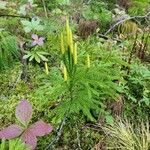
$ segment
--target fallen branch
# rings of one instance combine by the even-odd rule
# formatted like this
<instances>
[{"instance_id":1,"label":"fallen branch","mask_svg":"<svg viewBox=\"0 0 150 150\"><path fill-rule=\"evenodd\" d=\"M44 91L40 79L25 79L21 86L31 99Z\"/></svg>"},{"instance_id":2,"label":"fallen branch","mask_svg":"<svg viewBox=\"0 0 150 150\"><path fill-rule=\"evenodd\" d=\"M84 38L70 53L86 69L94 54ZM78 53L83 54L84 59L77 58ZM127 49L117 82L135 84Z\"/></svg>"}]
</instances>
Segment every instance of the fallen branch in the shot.
<instances>
[{"instance_id":1,"label":"fallen branch","mask_svg":"<svg viewBox=\"0 0 150 150\"><path fill-rule=\"evenodd\" d=\"M128 17L124 19L121 20L115 24L104 34L105 36L117 26L120 24L121 24L126 21L138 18L148 18L150 14L150 13L149 11L146 15L142 16L138 16Z\"/></svg>"},{"instance_id":2,"label":"fallen branch","mask_svg":"<svg viewBox=\"0 0 150 150\"><path fill-rule=\"evenodd\" d=\"M102 34L98 34L98 37L101 38L102 38L106 40L111 39L111 38L107 36ZM123 42L121 40L116 38L112 38L112 40L114 40L120 43Z\"/></svg>"},{"instance_id":3,"label":"fallen branch","mask_svg":"<svg viewBox=\"0 0 150 150\"><path fill-rule=\"evenodd\" d=\"M81 145L80 137L79 130L77 125L76 123L76 128L77 138L77 142L78 146L77 150L82 150Z\"/></svg>"},{"instance_id":4,"label":"fallen branch","mask_svg":"<svg viewBox=\"0 0 150 150\"><path fill-rule=\"evenodd\" d=\"M25 18L31 20L31 17L27 16L23 16L15 15L4 14L0 14L0 17L6 17L19 18Z\"/></svg>"},{"instance_id":5,"label":"fallen branch","mask_svg":"<svg viewBox=\"0 0 150 150\"><path fill-rule=\"evenodd\" d=\"M51 150L54 148L52 146L58 141L62 133L62 130L65 124L67 116L67 114L66 114L60 125L58 129L57 134L56 136L44 150Z\"/></svg>"}]
</instances>

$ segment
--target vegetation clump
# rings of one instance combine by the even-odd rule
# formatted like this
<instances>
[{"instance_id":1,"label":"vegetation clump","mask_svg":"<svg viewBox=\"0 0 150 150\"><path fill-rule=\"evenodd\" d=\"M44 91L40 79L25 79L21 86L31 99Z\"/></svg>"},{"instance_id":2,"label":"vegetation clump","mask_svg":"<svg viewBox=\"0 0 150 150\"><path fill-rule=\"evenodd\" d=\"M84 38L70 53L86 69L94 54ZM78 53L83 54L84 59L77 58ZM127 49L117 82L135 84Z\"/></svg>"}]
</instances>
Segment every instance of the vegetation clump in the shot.
<instances>
[{"instance_id":1,"label":"vegetation clump","mask_svg":"<svg viewBox=\"0 0 150 150\"><path fill-rule=\"evenodd\" d=\"M11 1L7 0L3 1L0 0L0 150L49 150L53 149L72 150L104 150L108 149L133 150L150 150L150 129L149 125L150 107L150 10L150 3L146 0L67 0L25 0L21 1L17 0Z\"/></svg>"}]
</instances>

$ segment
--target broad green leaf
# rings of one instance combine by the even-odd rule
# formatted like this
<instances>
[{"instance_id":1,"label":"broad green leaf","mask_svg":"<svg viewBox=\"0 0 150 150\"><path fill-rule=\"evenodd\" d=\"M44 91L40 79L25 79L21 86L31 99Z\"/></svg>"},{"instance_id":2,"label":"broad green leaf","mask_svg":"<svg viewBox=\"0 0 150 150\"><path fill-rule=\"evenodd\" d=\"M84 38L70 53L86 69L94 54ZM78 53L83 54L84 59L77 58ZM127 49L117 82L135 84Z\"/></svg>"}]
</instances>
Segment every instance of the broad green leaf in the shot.
<instances>
[{"instance_id":1,"label":"broad green leaf","mask_svg":"<svg viewBox=\"0 0 150 150\"><path fill-rule=\"evenodd\" d=\"M0 32L1 32L5 30L4 28L0 28Z\"/></svg>"},{"instance_id":2,"label":"broad green leaf","mask_svg":"<svg viewBox=\"0 0 150 150\"><path fill-rule=\"evenodd\" d=\"M26 26L30 25L30 21L25 20L21 20L21 23L25 26Z\"/></svg>"},{"instance_id":3,"label":"broad green leaf","mask_svg":"<svg viewBox=\"0 0 150 150\"><path fill-rule=\"evenodd\" d=\"M34 58L34 53L29 59L29 61L32 61Z\"/></svg>"},{"instance_id":4,"label":"broad green leaf","mask_svg":"<svg viewBox=\"0 0 150 150\"><path fill-rule=\"evenodd\" d=\"M38 30L39 31L44 29L43 25L40 25L40 19L38 18L32 18L32 20L31 21L23 20L20 22L23 24L25 32L28 33L32 31L33 30Z\"/></svg>"},{"instance_id":5,"label":"broad green leaf","mask_svg":"<svg viewBox=\"0 0 150 150\"><path fill-rule=\"evenodd\" d=\"M38 53L36 54L39 55L40 58L44 61L48 61L48 59L44 56Z\"/></svg>"},{"instance_id":6,"label":"broad green leaf","mask_svg":"<svg viewBox=\"0 0 150 150\"><path fill-rule=\"evenodd\" d=\"M49 55L49 53L42 51L37 53L44 55Z\"/></svg>"},{"instance_id":7,"label":"broad green leaf","mask_svg":"<svg viewBox=\"0 0 150 150\"><path fill-rule=\"evenodd\" d=\"M30 57L30 55L25 55L24 54L23 59L26 59Z\"/></svg>"},{"instance_id":8,"label":"broad green leaf","mask_svg":"<svg viewBox=\"0 0 150 150\"><path fill-rule=\"evenodd\" d=\"M39 64L41 60L40 59L38 55L36 53L35 55L35 59Z\"/></svg>"}]
</instances>

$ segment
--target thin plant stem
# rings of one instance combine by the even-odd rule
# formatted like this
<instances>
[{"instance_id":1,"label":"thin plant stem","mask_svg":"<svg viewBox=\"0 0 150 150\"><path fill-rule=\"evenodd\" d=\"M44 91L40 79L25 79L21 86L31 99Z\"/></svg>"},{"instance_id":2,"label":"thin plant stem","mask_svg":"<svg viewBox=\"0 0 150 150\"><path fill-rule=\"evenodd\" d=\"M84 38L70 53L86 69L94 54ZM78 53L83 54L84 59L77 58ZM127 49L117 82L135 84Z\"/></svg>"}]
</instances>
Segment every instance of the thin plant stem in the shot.
<instances>
[{"instance_id":1,"label":"thin plant stem","mask_svg":"<svg viewBox=\"0 0 150 150\"><path fill-rule=\"evenodd\" d=\"M48 15L46 7L45 0L42 0L44 10L45 14L45 17L48 18Z\"/></svg>"},{"instance_id":2,"label":"thin plant stem","mask_svg":"<svg viewBox=\"0 0 150 150\"><path fill-rule=\"evenodd\" d=\"M59 139L62 133L63 128L66 122L66 120L70 112L70 111L71 101L67 111L66 112L64 117L61 123L60 124L59 128L58 129L57 135L56 136L48 145L44 150L52 150L54 145ZM70 80L68 89L70 94L70 101L74 100L73 99L73 89L72 80Z\"/></svg>"}]
</instances>

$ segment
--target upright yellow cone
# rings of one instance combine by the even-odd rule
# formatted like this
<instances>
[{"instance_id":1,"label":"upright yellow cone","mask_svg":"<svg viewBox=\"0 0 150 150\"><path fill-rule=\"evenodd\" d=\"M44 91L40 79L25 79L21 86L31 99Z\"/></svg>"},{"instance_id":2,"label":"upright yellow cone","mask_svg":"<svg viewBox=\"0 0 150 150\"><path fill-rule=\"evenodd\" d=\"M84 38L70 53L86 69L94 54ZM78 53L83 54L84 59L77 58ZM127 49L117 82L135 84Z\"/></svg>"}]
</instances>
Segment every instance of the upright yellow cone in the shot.
<instances>
[{"instance_id":1,"label":"upright yellow cone","mask_svg":"<svg viewBox=\"0 0 150 150\"><path fill-rule=\"evenodd\" d=\"M47 75L49 74L48 65L46 61L45 63L45 71Z\"/></svg>"},{"instance_id":2,"label":"upright yellow cone","mask_svg":"<svg viewBox=\"0 0 150 150\"><path fill-rule=\"evenodd\" d=\"M87 68L90 68L90 57L88 53L87 56Z\"/></svg>"},{"instance_id":3,"label":"upright yellow cone","mask_svg":"<svg viewBox=\"0 0 150 150\"><path fill-rule=\"evenodd\" d=\"M77 43L75 43L73 51L74 64L76 65L77 63Z\"/></svg>"},{"instance_id":4,"label":"upright yellow cone","mask_svg":"<svg viewBox=\"0 0 150 150\"><path fill-rule=\"evenodd\" d=\"M66 28L67 36L67 40L68 46L70 42L69 43L70 39L70 32L69 21L67 17L66 20Z\"/></svg>"},{"instance_id":5,"label":"upright yellow cone","mask_svg":"<svg viewBox=\"0 0 150 150\"><path fill-rule=\"evenodd\" d=\"M67 81L67 70L65 65L64 67L64 71L63 69L64 77L64 81Z\"/></svg>"}]
</instances>

